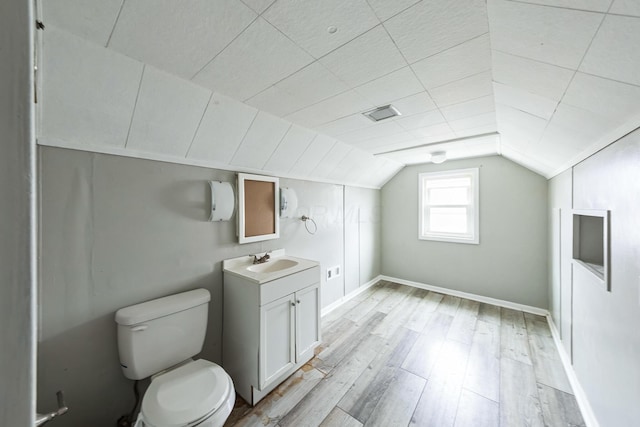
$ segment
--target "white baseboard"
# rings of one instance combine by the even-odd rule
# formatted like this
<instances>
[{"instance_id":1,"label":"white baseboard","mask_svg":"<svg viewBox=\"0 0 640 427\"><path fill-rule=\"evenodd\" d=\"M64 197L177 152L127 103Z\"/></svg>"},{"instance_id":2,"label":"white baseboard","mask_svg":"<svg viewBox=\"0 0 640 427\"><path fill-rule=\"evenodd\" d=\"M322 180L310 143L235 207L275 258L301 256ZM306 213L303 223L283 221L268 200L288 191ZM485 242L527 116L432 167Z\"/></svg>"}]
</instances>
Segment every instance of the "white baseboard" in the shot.
<instances>
[{"instance_id":1,"label":"white baseboard","mask_svg":"<svg viewBox=\"0 0 640 427\"><path fill-rule=\"evenodd\" d=\"M361 293L381 280L381 276L380 275L359 287L355 290L334 302L325 307L321 311L321 316L325 316L332 311Z\"/></svg>"},{"instance_id":2,"label":"white baseboard","mask_svg":"<svg viewBox=\"0 0 640 427\"><path fill-rule=\"evenodd\" d=\"M557 329L550 314L547 314L547 321L551 331L554 342L559 353L566 373L584 420L587 427L599 427L599 424L588 400L586 394L581 386L573 369L571 361L562 343Z\"/></svg>"},{"instance_id":3,"label":"white baseboard","mask_svg":"<svg viewBox=\"0 0 640 427\"><path fill-rule=\"evenodd\" d=\"M497 299L474 294L450 289L402 279L382 275L379 279L410 286L432 291L476 301L521 311L543 316L547 316L549 314L548 310L536 307L516 303L504 300Z\"/></svg>"}]
</instances>

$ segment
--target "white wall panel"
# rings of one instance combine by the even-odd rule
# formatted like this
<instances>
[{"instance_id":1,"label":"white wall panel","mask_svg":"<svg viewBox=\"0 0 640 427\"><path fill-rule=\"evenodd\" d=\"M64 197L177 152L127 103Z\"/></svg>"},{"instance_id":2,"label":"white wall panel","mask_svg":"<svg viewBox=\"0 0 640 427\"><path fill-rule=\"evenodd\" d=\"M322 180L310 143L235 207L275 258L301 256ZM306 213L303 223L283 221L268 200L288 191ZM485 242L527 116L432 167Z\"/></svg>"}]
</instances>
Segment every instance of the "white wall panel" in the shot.
<instances>
[{"instance_id":1,"label":"white wall panel","mask_svg":"<svg viewBox=\"0 0 640 427\"><path fill-rule=\"evenodd\" d=\"M147 65L144 70L142 80L126 146L129 149L159 153L185 157L197 130L211 96L211 91Z\"/></svg>"},{"instance_id":2,"label":"white wall panel","mask_svg":"<svg viewBox=\"0 0 640 427\"><path fill-rule=\"evenodd\" d=\"M111 146L124 147L141 79L143 64L48 25L44 47L44 63L41 68L43 86L42 90L40 136L88 146Z\"/></svg>"},{"instance_id":3,"label":"white wall panel","mask_svg":"<svg viewBox=\"0 0 640 427\"><path fill-rule=\"evenodd\" d=\"M214 92L208 105L189 151L187 157L200 160L205 160L228 164L237 150L258 112L257 110L223 95Z\"/></svg>"},{"instance_id":4,"label":"white wall panel","mask_svg":"<svg viewBox=\"0 0 640 427\"><path fill-rule=\"evenodd\" d=\"M259 112L249 129L236 153L230 162L231 165L256 169L262 169L284 137L290 126L288 122L279 118L263 112Z\"/></svg>"}]
</instances>

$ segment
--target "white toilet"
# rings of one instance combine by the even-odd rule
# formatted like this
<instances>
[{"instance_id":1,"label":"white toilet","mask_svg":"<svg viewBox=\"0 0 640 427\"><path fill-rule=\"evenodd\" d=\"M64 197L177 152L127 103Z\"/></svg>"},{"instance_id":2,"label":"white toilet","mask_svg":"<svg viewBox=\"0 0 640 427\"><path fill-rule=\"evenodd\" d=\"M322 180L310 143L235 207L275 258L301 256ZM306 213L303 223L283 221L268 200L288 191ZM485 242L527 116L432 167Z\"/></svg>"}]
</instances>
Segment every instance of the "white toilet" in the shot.
<instances>
[{"instance_id":1,"label":"white toilet","mask_svg":"<svg viewBox=\"0 0 640 427\"><path fill-rule=\"evenodd\" d=\"M190 291L146 302L117 310L115 318L118 325L118 343L120 362L125 376L130 379L137 380L152 376L151 383L144 396L135 427L180 427L184 426L221 427L234 407L235 392L232 380L226 372L216 364L202 359L196 360L190 359L202 350L207 325L208 305L211 296L205 288Z\"/></svg>"}]
</instances>

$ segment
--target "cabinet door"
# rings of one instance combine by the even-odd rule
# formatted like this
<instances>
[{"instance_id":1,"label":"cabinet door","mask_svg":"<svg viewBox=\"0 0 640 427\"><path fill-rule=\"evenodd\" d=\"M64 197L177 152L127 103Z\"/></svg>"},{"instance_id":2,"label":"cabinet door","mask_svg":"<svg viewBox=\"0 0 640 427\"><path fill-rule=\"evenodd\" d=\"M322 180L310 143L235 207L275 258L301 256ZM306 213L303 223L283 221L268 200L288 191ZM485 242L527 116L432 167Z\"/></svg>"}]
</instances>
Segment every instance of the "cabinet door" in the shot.
<instances>
[{"instance_id":1,"label":"cabinet door","mask_svg":"<svg viewBox=\"0 0 640 427\"><path fill-rule=\"evenodd\" d=\"M260 306L260 314L261 320L260 324L259 387L261 389L295 365L294 326L294 317L295 299L293 294Z\"/></svg>"},{"instance_id":2,"label":"cabinet door","mask_svg":"<svg viewBox=\"0 0 640 427\"><path fill-rule=\"evenodd\" d=\"M296 363L310 359L313 355L314 348L320 343L320 306L319 283L309 287L295 293L296 302Z\"/></svg>"}]
</instances>

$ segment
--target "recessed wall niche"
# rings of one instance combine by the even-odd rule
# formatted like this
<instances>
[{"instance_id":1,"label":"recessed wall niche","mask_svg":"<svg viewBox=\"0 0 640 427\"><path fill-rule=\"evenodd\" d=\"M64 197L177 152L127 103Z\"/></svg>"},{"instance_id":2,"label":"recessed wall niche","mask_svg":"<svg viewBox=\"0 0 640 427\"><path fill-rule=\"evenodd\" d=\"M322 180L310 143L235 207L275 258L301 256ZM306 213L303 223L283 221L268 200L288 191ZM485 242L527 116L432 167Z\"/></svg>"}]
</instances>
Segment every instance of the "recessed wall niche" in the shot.
<instances>
[{"instance_id":1,"label":"recessed wall niche","mask_svg":"<svg viewBox=\"0 0 640 427\"><path fill-rule=\"evenodd\" d=\"M573 210L573 263L583 268L592 273L602 284L607 291L610 291L610 218L610 213L606 210Z\"/></svg>"}]
</instances>

